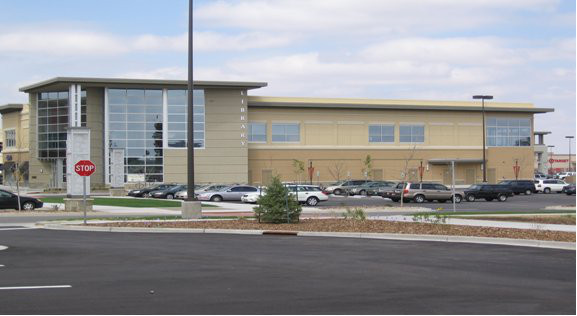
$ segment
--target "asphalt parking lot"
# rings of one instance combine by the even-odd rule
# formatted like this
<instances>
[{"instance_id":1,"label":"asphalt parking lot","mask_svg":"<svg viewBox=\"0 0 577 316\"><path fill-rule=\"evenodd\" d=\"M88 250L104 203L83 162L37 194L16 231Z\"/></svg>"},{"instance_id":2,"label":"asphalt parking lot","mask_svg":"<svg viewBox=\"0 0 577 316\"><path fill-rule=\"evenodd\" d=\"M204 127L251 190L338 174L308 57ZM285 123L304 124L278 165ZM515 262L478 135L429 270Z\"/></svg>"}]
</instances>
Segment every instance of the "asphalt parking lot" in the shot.
<instances>
[{"instance_id":1,"label":"asphalt parking lot","mask_svg":"<svg viewBox=\"0 0 577 316\"><path fill-rule=\"evenodd\" d=\"M463 212L501 211L522 212L532 212L542 210L549 206L576 206L576 198L574 195L570 196L563 194L549 194L515 195L511 197L505 202L478 200L474 202L463 201L460 203L456 204L456 210ZM325 208L344 207L368 207L391 206L400 206L400 202L393 202L389 199L384 199L380 197L344 196L337 196L331 195L328 201L320 202L317 208L321 209ZM453 207L451 202L442 203L436 202L429 203L427 202L419 204L413 202L405 203L406 206L416 206L430 208L435 210L439 208L448 211L452 211ZM243 203L241 202L228 202L231 203Z\"/></svg>"},{"instance_id":2,"label":"asphalt parking lot","mask_svg":"<svg viewBox=\"0 0 577 316\"><path fill-rule=\"evenodd\" d=\"M0 231L0 243L11 247L0 252L0 307L1 314L575 314L575 251L471 244L304 237L176 234L112 233L35 230L4 230ZM58 287L20 289L22 286L53 286Z\"/></svg>"}]
</instances>

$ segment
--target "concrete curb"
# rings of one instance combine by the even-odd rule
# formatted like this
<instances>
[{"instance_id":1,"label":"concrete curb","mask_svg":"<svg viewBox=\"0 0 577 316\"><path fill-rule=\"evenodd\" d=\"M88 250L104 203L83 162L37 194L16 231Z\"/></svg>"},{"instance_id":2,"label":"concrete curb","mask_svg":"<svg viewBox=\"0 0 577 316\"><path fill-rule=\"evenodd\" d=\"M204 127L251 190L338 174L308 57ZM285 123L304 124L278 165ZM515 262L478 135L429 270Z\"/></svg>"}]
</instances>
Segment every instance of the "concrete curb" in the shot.
<instances>
[{"instance_id":1,"label":"concrete curb","mask_svg":"<svg viewBox=\"0 0 577 316\"><path fill-rule=\"evenodd\" d=\"M393 234L387 233L365 233L343 232L294 232L297 236L304 237L330 237L353 238L410 241L422 241L464 243L499 245L530 247L570 250L576 250L576 243L567 242L531 240L502 238L458 236L434 235ZM172 228L152 228L130 227L116 227L78 226L62 224L45 224L40 226L45 229L58 230L81 231L104 232L157 233L191 233L224 234L262 235L270 231L254 230L212 229Z\"/></svg>"}]
</instances>

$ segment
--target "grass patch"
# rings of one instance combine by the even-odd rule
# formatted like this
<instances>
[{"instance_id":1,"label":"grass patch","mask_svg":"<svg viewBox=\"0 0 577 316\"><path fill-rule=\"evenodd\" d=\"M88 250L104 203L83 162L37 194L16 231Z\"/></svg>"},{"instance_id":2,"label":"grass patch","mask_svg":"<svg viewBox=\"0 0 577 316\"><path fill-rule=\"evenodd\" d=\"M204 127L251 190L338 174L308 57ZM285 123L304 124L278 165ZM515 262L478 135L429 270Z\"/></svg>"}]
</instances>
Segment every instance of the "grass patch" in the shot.
<instances>
[{"instance_id":1,"label":"grass patch","mask_svg":"<svg viewBox=\"0 0 577 316\"><path fill-rule=\"evenodd\" d=\"M117 198L103 198L95 197L93 203L94 205L105 206L131 207L135 208L156 207L180 207L182 202L170 200L154 199L139 199ZM46 203L64 203L64 197L42 197L41 200ZM212 205L202 204L202 208L216 207Z\"/></svg>"}]
</instances>

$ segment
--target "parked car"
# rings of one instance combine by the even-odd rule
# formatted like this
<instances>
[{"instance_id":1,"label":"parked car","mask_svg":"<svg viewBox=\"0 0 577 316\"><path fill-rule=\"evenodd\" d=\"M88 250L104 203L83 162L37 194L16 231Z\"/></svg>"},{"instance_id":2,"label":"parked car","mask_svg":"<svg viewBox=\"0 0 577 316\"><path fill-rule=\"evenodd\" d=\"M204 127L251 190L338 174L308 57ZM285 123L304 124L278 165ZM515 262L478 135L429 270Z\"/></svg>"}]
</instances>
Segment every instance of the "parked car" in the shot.
<instances>
[{"instance_id":1,"label":"parked car","mask_svg":"<svg viewBox=\"0 0 577 316\"><path fill-rule=\"evenodd\" d=\"M513 195L513 192L510 187L506 185L484 184L475 184L464 190L465 195L465 199L470 202L473 202L477 199L484 199L487 201L491 201L495 199L502 202L506 201L508 197Z\"/></svg>"},{"instance_id":2,"label":"parked car","mask_svg":"<svg viewBox=\"0 0 577 316\"><path fill-rule=\"evenodd\" d=\"M306 204L310 206L316 206L319 202L328 200L328 196L324 194L319 186L307 185L289 185L289 194L293 195L298 196L298 201ZM259 197L266 194L266 189L263 188L262 191L251 193L246 194L240 199L246 203L256 203ZM296 191L298 187L298 192Z\"/></svg>"},{"instance_id":3,"label":"parked car","mask_svg":"<svg viewBox=\"0 0 577 316\"><path fill-rule=\"evenodd\" d=\"M177 185L175 184L161 184L152 187L132 190L128 192L128 196L137 197L150 197L150 192L168 189L173 187Z\"/></svg>"},{"instance_id":4,"label":"parked car","mask_svg":"<svg viewBox=\"0 0 577 316\"><path fill-rule=\"evenodd\" d=\"M205 201L211 201L215 202L226 201L241 201L242 196L249 193L258 192L258 188L252 186L244 185L238 185L226 187L216 191L203 192L198 195L198 200Z\"/></svg>"},{"instance_id":5,"label":"parked car","mask_svg":"<svg viewBox=\"0 0 577 316\"><path fill-rule=\"evenodd\" d=\"M382 187L392 187L396 184L394 182L384 181L371 181L373 182L368 182L358 186L354 186L347 189L347 193L350 195L362 195L367 196L376 195L377 190Z\"/></svg>"},{"instance_id":6,"label":"parked car","mask_svg":"<svg viewBox=\"0 0 577 316\"><path fill-rule=\"evenodd\" d=\"M576 174L576 172L563 172L558 175L557 179L564 180L566 180L564 179L571 176L575 176Z\"/></svg>"},{"instance_id":7,"label":"parked car","mask_svg":"<svg viewBox=\"0 0 577 316\"><path fill-rule=\"evenodd\" d=\"M340 183L335 183L325 188L323 191L326 194L330 194L341 195L347 192L347 189L357 186L359 186L372 181L366 180L347 180L349 181L338 182Z\"/></svg>"},{"instance_id":8,"label":"parked car","mask_svg":"<svg viewBox=\"0 0 577 316\"><path fill-rule=\"evenodd\" d=\"M568 195L575 195L576 193L576 185L574 184L569 184L563 188L563 192L567 194Z\"/></svg>"},{"instance_id":9,"label":"parked car","mask_svg":"<svg viewBox=\"0 0 577 316\"><path fill-rule=\"evenodd\" d=\"M537 180L549 179L551 177L549 176L541 173L537 173L534 175L534 179Z\"/></svg>"},{"instance_id":10,"label":"parked car","mask_svg":"<svg viewBox=\"0 0 577 316\"><path fill-rule=\"evenodd\" d=\"M412 200L417 203L422 203L426 201L431 202L434 200L441 202L445 202L454 199L456 203L460 203L464 196L464 192L459 190L455 190L454 197L451 189L442 184L426 182L418 183L412 183L399 183L389 198L394 202L398 202L401 198L401 193L404 192L403 196L403 200L407 202Z\"/></svg>"},{"instance_id":11,"label":"parked car","mask_svg":"<svg viewBox=\"0 0 577 316\"><path fill-rule=\"evenodd\" d=\"M535 185L538 192L541 192L547 194L553 192L561 193L563 192L563 188L568 185L565 181L557 179L546 179L544 180L535 180Z\"/></svg>"},{"instance_id":12,"label":"parked car","mask_svg":"<svg viewBox=\"0 0 577 316\"><path fill-rule=\"evenodd\" d=\"M179 185L174 187L163 190L151 191L150 193L151 197L155 198L168 199L174 199L176 193L187 189L187 185Z\"/></svg>"},{"instance_id":13,"label":"parked car","mask_svg":"<svg viewBox=\"0 0 577 316\"><path fill-rule=\"evenodd\" d=\"M509 186L513 193L518 195L519 194L523 193L526 195L530 195L537 192L534 180L503 180L498 183L498 184L505 185Z\"/></svg>"},{"instance_id":14,"label":"parked car","mask_svg":"<svg viewBox=\"0 0 577 316\"><path fill-rule=\"evenodd\" d=\"M0 209L18 209L18 195L5 190L0 190ZM30 211L43 206L43 202L40 200L32 197L20 196L20 209L23 210Z\"/></svg>"},{"instance_id":15,"label":"parked car","mask_svg":"<svg viewBox=\"0 0 577 316\"><path fill-rule=\"evenodd\" d=\"M194 192L197 197L199 193L212 191L216 191L229 186L231 185L224 185L220 184L222 185L195 185L195 187ZM188 197L188 191L186 190L181 190L175 194L175 199L179 199L186 200Z\"/></svg>"},{"instance_id":16,"label":"parked car","mask_svg":"<svg viewBox=\"0 0 577 316\"><path fill-rule=\"evenodd\" d=\"M290 193L297 196L299 202L307 204L309 206L316 206L319 202L329 200L328 196L324 193L320 187L311 185L292 185L288 186Z\"/></svg>"},{"instance_id":17,"label":"parked car","mask_svg":"<svg viewBox=\"0 0 577 316\"><path fill-rule=\"evenodd\" d=\"M380 196L384 198L389 197L390 192L393 192L397 185L397 182L389 181L388 181L384 183L384 185L369 190L368 193L369 196Z\"/></svg>"}]
</instances>

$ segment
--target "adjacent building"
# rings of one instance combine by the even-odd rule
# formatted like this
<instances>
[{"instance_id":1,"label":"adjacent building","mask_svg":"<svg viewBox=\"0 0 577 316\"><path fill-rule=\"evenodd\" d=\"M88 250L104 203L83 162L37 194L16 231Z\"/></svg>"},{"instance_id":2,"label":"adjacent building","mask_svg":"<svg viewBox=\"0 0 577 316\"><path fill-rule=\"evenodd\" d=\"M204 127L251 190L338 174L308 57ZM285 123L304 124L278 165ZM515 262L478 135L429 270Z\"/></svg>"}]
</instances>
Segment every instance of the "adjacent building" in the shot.
<instances>
[{"instance_id":1,"label":"adjacent building","mask_svg":"<svg viewBox=\"0 0 577 316\"><path fill-rule=\"evenodd\" d=\"M0 106L0 114L2 117L2 129L1 134L3 149L2 147L1 156L3 164L3 183L7 185L14 185L18 177L22 185L28 185L29 175L29 119L29 104L8 104Z\"/></svg>"},{"instance_id":2,"label":"adjacent building","mask_svg":"<svg viewBox=\"0 0 577 316\"><path fill-rule=\"evenodd\" d=\"M199 183L236 183L267 184L274 174L286 181L309 181L323 183L355 178L388 179L397 180L403 177L450 183L450 161L456 161L456 184L468 184L482 181L483 122L480 102L266 97L252 95L254 90L266 86L264 82L233 82L195 81L193 99L195 163L196 179ZM91 128L91 159L98 169L91 179L92 186L106 186L110 180L109 152L113 147L125 150L125 181L129 183L150 182L186 182L187 110L187 82L178 80L154 80L59 77L20 88L29 95L30 111L30 187L64 186L66 179L66 128L73 126L85 126ZM538 108L529 103L508 103L490 102L485 105L488 182L515 177L514 166L519 166L519 178L532 178L534 170L534 115L554 111L549 108Z\"/></svg>"}]
</instances>

